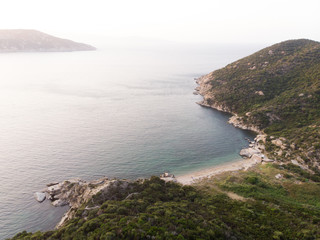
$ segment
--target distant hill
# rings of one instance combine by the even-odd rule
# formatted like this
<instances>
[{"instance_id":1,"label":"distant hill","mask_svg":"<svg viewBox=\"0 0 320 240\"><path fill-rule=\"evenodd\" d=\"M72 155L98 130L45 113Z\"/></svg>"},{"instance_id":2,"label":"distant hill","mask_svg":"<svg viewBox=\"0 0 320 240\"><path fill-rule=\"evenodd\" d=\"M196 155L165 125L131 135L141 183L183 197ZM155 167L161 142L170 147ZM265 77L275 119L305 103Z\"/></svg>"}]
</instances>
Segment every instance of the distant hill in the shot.
<instances>
[{"instance_id":1,"label":"distant hill","mask_svg":"<svg viewBox=\"0 0 320 240\"><path fill-rule=\"evenodd\" d=\"M87 51L96 50L96 48L87 44L75 42L70 40L60 38L49 35L39 31L33 30L19 30L0 30L0 53L9 52L56 52L79 51Z\"/></svg>"},{"instance_id":2,"label":"distant hill","mask_svg":"<svg viewBox=\"0 0 320 240\"><path fill-rule=\"evenodd\" d=\"M275 146L267 145L267 150L278 151L277 155L285 160L296 159L293 157L299 155L305 163L312 162L319 165L320 152L320 42L304 39L285 41L271 46L261 50L249 56L234 62L201 78L199 82L204 100L203 104L238 115L240 121L245 124L252 124L269 135L287 138L290 147L284 151Z\"/></svg>"}]
</instances>

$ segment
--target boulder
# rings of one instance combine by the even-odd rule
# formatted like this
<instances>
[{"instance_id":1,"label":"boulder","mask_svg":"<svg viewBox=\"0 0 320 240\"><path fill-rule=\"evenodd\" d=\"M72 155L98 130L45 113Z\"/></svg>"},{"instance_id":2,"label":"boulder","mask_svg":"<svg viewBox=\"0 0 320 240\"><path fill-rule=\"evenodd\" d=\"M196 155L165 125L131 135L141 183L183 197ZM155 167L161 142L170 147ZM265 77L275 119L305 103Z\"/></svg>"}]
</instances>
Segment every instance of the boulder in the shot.
<instances>
[{"instance_id":1,"label":"boulder","mask_svg":"<svg viewBox=\"0 0 320 240\"><path fill-rule=\"evenodd\" d=\"M265 135L259 134L261 135L257 135L255 139L256 142L263 141L261 142L266 143L266 139L267 135Z\"/></svg>"},{"instance_id":2,"label":"boulder","mask_svg":"<svg viewBox=\"0 0 320 240\"><path fill-rule=\"evenodd\" d=\"M67 200L58 199L58 200L53 201L52 203L53 207L54 205L55 207L68 205L68 204Z\"/></svg>"},{"instance_id":3,"label":"boulder","mask_svg":"<svg viewBox=\"0 0 320 240\"><path fill-rule=\"evenodd\" d=\"M245 148L247 149L243 149L240 151L240 155L243 157L249 158L253 155L255 154L259 154L260 152L259 150L252 148Z\"/></svg>"},{"instance_id":4,"label":"boulder","mask_svg":"<svg viewBox=\"0 0 320 240\"><path fill-rule=\"evenodd\" d=\"M35 195L34 196L37 201L41 203L42 202L46 199L46 194L42 192L37 192L33 194Z\"/></svg>"},{"instance_id":5,"label":"boulder","mask_svg":"<svg viewBox=\"0 0 320 240\"><path fill-rule=\"evenodd\" d=\"M55 184L57 185L53 185L49 187L48 188L48 193L51 195L56 195L60 193L61 191L62 184Z\"/></svg>"},{"instance_id":6,"label":"boulder","mask_svg":"<svg viewBox=\"0 0 320 240\"><path fill-rule=\"evenodd\" d=\"M280 147L283 145L282 141L280 139L276 139L271 141L272 143L273 144Z\"/></svg>"},{"instance_id":7,"label":"boulder","mask_svg":"<svg viewBox=\"0 0 320 240\"><path fill-rule=\"evenodd\" d=\"M251 158L251 160L254 160L256 164L257 163L261 163L263 159L263 155L255 154L253 154Z\"/></svg>"}]
</instances>

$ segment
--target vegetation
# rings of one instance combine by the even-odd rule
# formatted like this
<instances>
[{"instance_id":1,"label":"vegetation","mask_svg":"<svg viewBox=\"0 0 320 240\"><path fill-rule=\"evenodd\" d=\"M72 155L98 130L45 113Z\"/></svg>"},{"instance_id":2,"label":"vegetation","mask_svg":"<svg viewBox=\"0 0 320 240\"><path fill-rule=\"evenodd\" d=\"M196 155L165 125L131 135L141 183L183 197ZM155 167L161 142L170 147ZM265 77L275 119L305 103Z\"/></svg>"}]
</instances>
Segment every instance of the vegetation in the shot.
<instances>
[{"instance_id":1,"label":"vegetation","mask_svg":"<svg viewBox=\"0 0 320 240\"><path fill-rule=\"evenodd\" d=\"M167 182L155 177L140 183L131 183L129 197L125 197L121 187L118 200L105 200L98 209L85 210L85 205L78 210L75 218L69 221L67 225L55 231L30 233L24 232L18 234L12 239L315 239L320 237L319 225L320 221L320 184L301 174L300 170L293 168L286 169L275 165L261 165L251 171L227 174L199 183L194 186L184 186L171 182ZM229 191L244 197L239 200L228 197ZM278 180L274 176L280 173L283 177ZM94 199L99 202L99 194ZM117 194L116 188L112 191Z\"/></svg>"},{"instance_id":2,"label":"vegetation","mask_svg":"<svg viewBox=\"0 0 320 240\"><path fill-rule=\"evenodd\" d=\"M278 137L285 137L295 144L292 154L305 156L305 161L316 162L320 157L320 72L320 43L313 41L304 39L287 41L274 45L228 65L226 67L213 72L208 75L212 87L211 91L213 98L211 101L215 101L224 106L232 112L237 113L245 123L252 123L257 126L268 134Z\"/></svg>"}]
</instances>

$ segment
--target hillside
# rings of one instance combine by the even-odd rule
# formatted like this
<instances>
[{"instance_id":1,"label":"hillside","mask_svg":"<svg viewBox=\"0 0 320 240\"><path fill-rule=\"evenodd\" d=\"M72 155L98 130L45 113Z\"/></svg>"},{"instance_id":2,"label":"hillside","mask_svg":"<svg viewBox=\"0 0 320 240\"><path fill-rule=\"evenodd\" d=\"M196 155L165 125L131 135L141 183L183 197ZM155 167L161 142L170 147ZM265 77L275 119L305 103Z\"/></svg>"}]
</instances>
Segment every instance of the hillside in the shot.
<instances>
[{"instance_id":1,"label":"hillside","mask_svg":"<svg viewBox=\"0 0 320 240\"><path fill-rule=\"evenodd\" d=\"M227 173L213 179L204 181L193 186L184 186L171 182L166 182L154 176L149 180L130 182L118 180L114 182L113 187L104 190L95 196L76 211L75 217L58 229L53 231L32 233L22 232L16 235L12 240L23 239L145 239L276 239L315 239L320 236L320 231L318 226L320 222L320 174L312 175L306 173L294 165L289 165L285 168L269 164L267 165L260 165L250 171L242 172ZM280 174L281 178L274 178Z\"/></svg>"},{"instance_id":2,"label":"hillside","mask_svg":"<svg viewBox=\"0 0 320 240\"><path fill-rule=\"evenodd\" d=\"M35 30L0 30L0 53L7 52L54 52L77 51L86 51L95 50L95 48L87 44L74 42L70 40L58 38Z\"/></svg>"},{"instance_id":3,"label":"hillside","mask_svg":"<svg viewBox=\"0 0 320 240\"><path fill-rule=\"evenodd\" d=\"M320 133L319 129L320 123L320 43L304 39L292 40L279 43L261 50L249 56L232 63L199 79L200 87L200 93L205 96L202 104L238 115L236 119L244 125L252 125L268 134L267 149L279 159L290 160L298 158L299 162L317 166L320 158ZM273 137L281 138L282 144L270 144Z\"/></svg>"}]
</instances>

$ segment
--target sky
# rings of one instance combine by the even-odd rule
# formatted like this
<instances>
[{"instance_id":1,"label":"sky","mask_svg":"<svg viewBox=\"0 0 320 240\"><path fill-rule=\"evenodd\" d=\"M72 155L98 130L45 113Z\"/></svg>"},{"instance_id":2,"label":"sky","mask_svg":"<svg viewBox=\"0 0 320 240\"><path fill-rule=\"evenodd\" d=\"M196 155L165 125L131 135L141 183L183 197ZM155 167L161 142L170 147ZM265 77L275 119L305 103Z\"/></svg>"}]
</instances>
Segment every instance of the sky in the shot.
<instances>
[{"instance_id":1,"label":"sky","mask_svg":"<svg viewBox=\"0 0 320 240\"><path fill-rule=\"evenodd\" d=\"M0 29L36 29L57 36L71 38L75 36L82 39L101 36L124 39L128 37L148 38L179 42L196 43L273 43L290 39L305 38L320 41L320 33L319 29L320 19L320 0L306 0L302 1L290 0L218 0L192 0L163 0L159 1L147 0L49 0L0 0Z\"/></svg>"}]
</instances>

